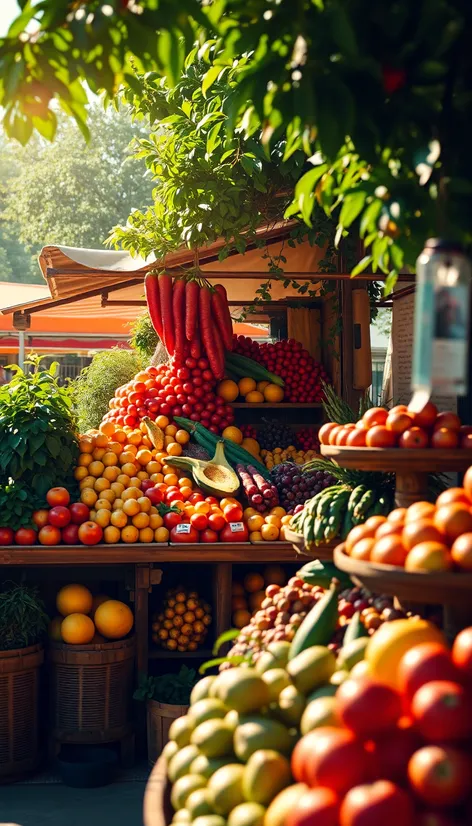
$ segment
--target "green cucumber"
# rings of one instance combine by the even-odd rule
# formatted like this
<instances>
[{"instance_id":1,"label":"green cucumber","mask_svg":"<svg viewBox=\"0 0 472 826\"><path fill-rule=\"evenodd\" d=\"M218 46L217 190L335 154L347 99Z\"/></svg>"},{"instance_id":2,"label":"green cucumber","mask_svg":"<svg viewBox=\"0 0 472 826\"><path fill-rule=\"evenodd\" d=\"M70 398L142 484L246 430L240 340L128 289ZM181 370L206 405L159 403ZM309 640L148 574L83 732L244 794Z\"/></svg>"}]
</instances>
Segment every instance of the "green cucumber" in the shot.
<instances>
[{"instance_id":1,"label":"green cucumber","mask_svg":"<svg viewBox=\"0 0 472 826\"><path fill-rule=\"evenodd\" d=\"M259 380L267 380L271 383L274 383L282 387L284 386L284 382L282 378L270 372L262 365L250 358L228 351L225 357L225 363L228 368L234 372L241 372L241 377L250 377Z\"/></svg>"},{"instance_id":2,"label":"green cucumber","mask_svg":"<svg viewBox=\"0 0 472 826\"><path fill-rule=\"evenodd\" d=\"M328 645L336 629L338 618L338 602L339 580L333 579L329 589L325 594L310 611L302 622L291 643L289 653L289 661L306 649L316 645Z\"/></svg>"}]
</instances>

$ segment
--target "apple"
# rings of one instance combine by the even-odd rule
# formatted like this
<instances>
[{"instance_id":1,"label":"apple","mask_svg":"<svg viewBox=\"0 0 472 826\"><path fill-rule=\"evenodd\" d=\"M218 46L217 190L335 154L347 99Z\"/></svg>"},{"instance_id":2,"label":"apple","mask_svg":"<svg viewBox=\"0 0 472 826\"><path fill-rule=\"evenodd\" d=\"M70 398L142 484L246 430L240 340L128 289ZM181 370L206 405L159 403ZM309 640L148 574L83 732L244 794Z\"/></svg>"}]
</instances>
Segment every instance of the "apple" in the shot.
<instances>
[{"instance_id":1,"label":"apple","mask_svg":"<svg viewBox=\"0 0 472 826\"><path fill-rule=\"evenodd\" d=\"M71 522L76 525L79 525L89 520L90 514L90 510L88 506L81 502L77 502L70 505L69 509L71 517Z\"/></svg>"}]
</instances>

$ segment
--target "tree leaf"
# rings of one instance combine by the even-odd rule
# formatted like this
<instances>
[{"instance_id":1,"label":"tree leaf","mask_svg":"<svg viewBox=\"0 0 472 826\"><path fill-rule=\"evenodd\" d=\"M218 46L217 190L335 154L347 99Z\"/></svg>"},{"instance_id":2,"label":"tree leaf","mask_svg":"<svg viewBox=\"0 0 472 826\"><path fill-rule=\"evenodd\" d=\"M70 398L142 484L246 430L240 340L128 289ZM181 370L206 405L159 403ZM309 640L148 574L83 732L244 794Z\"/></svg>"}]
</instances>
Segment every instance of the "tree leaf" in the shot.
<instances>
[{"instance_id":1,"label":"tree leaf","mask_svg":"<svg viewBox=\"0 0 472 826\"><path fill-rule=\"evenodd\" d=\"M216 655L223 644L234 639L238 637L240 633L240 629L229 629L229 630L220 634L214 644L212 651L213 654Z\"/></svg>"},{"instance_id":2,"label":"tree leaf","mask_svg":"<svg viewBox=\"0 0 472 826\"><path fill-rule=\"evenodd\" d=\"M366 255L351 271L351 276L354 277L361 273L371 264L372 260L372 255Z\"/></svg>"},{"instance_id":3,"label":"tree leaf","mask_svg":"<svg viewBox=\"0 0 472 826\"><path fill-rule=\"evenodd\" d=\"M203 96L206 98L209 90L222 71L222 67L219 65L212 65L208 70L204 76L202 82L201 87Z\"/></svg>"},{"instance_id":4,"label":"tree leaf","mask_svg":"<svg viewBox=\"0 0 472 826\"><path fill-rule=\"evenodd\" d=\"M344 200L339 219L340 223L345 227L349 227L358 216L362 210L366 199L366 192L362 191L360 191L347 195Z\"/></svg>"}]
</instances>

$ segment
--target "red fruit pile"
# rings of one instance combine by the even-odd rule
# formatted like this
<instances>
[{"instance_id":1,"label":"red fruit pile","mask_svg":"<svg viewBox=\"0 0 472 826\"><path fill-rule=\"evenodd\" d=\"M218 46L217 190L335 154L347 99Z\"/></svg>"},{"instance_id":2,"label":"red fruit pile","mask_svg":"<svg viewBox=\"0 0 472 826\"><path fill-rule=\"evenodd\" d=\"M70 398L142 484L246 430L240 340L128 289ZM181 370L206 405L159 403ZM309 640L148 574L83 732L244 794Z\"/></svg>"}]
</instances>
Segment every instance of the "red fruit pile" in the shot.
<instances>
[{"instance_id":1,"label":"red fruit pile","mask_svg":"<svg viewBox=\"0 0 472 826\"><path fill-rule=\"evenodd\" d=\"M157 367L150 366L137 374L133 380L118 388L109 403L110 411L104 416L104 421L111 421L119 427L125 426L136 427L145 416L155 421L159 415L165 415L170 421L175 416L183 416L200 422L212 432L218 434L234 421L233 409L223 398L215 394L216 379L206 358L186 358L183 364L178 364L174 356L171 363Z\"/></svg>"},{"instance_id":2,"label":"red fruit pile","mask_svg":"<svg viewBox=\"0 0 472 826\"><path fill-rule=\"evenodd\" d=\"M401 660L397 670L389 673L387 684L370 676L352 676L340 685L334 699L323 698L315 701L321 704L327 703L336 723L315 728L299 740L292 754L292 771L294 780L310 788L300 795L286 821L287 826L307 826L318 822L328 826L399 826L416 826L470 823L472 762L472 627L458 634L451 653L443 642L424 642L408 650Z\"/></svg>"},{"instance_id":3,"label":"red fruit pile","mask_svg":"<svg viewBox=\"0 0 472 826\"><path fill-rule=\"evenodd\" d=\"M0 545L33 545L37 543L44 545L57 545L62 543L70 545L81 544L94 545L100 542L103 536L102 528L90 520L90 509L81 502L70 503L70 496L68 490L62 487L50 488L46 496L48 508L39 509L33 513L32 520L34 524L31 528L24 527L15 531L7 527L0 528Z\"/></svg>"},{"instance_id":4,"label":"red fruit pile","mask_svg":"<svg viewBox=\"0 0 472 826\"><path fill-rule=\"evenodd\" d=\"M299 430L296 434L296 439L297 445L301 447L304 451L310 450L319 451L319 442L317 432L318 431L313 428L306 427Z\"/></svg>"},{"instance_id":5,"label":"red fruit pile","mask_svg":"<svg viewBox=\"0 0 472 826\"><path fill-rule=\"evenodd\" d=\"M328 382L329 378L322 364L315 361L299 342L292 339L279 341L275 343L259 343L247 337L233 335L233 352L249 357L261 364L284 380L284 401L294 403L300 403L321 402L323 398L322 381Z\"/></svg>"},{"instance_id":6,"label":"red fruit pile","mask_svg":"<svg viewBox=\"0 0 472 826\"><path fill-rule=\"evenodd\" d=\"M163 495L163 502L170 506L163 515L164 526L170 531L170 543L214 543L219 541L224 542L247 542L249 535L248 527L243 521L243 508L235 499L230 498L219 501L214 497L205 495L201 491L195 490L188 496L176 487L169 487ZM158 500L154 493L160 486L146 490L146 494L155 505ZM181 506L185 500L187 507Z\"/></svg>"},{"instance_id":7,"label":"red fruit pile","mask_svg":"<svg viewBox=\"0 0 472 826\"><path fill-rule=\"evenodd\" d=\"M243 434L244 438L251 438L257 440L257 431L255 427L251 425L247 424L246 425L242 425L241 424L240 429Z\"/></svg>"}]
</instances>

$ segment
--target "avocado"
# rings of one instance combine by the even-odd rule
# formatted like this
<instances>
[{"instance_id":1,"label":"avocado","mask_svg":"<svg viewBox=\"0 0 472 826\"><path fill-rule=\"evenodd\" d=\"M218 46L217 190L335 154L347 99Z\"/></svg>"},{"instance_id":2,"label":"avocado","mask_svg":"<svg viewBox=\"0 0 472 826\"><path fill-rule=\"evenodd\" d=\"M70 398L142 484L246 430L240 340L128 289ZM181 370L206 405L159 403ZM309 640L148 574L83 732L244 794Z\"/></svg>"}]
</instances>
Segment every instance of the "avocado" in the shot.
<instances>
[{"instance_id":1,"label":"avocado","mask_svg":"<svg viewBox=\"0 0 472 826\"><path fill-rule=\"evenodd\" d=\"M287 665L290 648L290 643L286 641L276 641L269 644L266 649L259 658L255 666L256 671L260 674L275 668L283 668Z\"/></svg>"},{"instance_id":2,"label":"avocado","mask_svg":"<svg viewBox=\"0 0 472 826\"><path fill-rule=\"evenodd\" d=\"M198 701L189 708L188 715L195 728L207 719L223 719L228 711L220 699L208 697Z\"/></svg>"},{"instance_id":3,"label":"avocado","mask_svg":"<svg viewBox=\"0 0 472 826\"><path fill-rule=\"evenodd\" d=\"M290 727L293 726L298 726L306 704L305 696L293 685L289 685L280 692L278 703L278 707L275 713L278 719L281 719L283 723Z\"/></svg>"},{"instance_id":4,"label":"avocado","mask_svg":"<svg viewBox=\"0 0 472 826\"><path fill-rule=\"evenodd\" d=\"M190 470L194 480L199 487L207 493L214 496L234 496L238 491L240 487L239 477L226 459L223 440L219 440L216 445L215 453L212 459L208 461L192 458L188 456L166 456L166 462L170 465L186 470Z\"/></svg>"},{"instance_id":5,"label":"avocado","mask_svg":"<svg viewBox=\"0 0 472 826\"><path fill-rule=\"evenodd\" d=\"M208 788L199 788L192 792L191 792L186 801L186 808L190 814L192 822L197 817L215 813L214 811L211 793Z\"/></svg>"},{"instance_id":6,"label":"avocado","mask_svg":"<svg viewBox=\"0 0 472 826\"><path fill-rule=\"evenodd\" d=\"M204 755L199 753L197 757L193 761L190 766L190 773L201 775L207 778L211 777L216 770L229 763L232 759L231 757L225 758L209 758Z\"/></svg>"}]
</instances>

